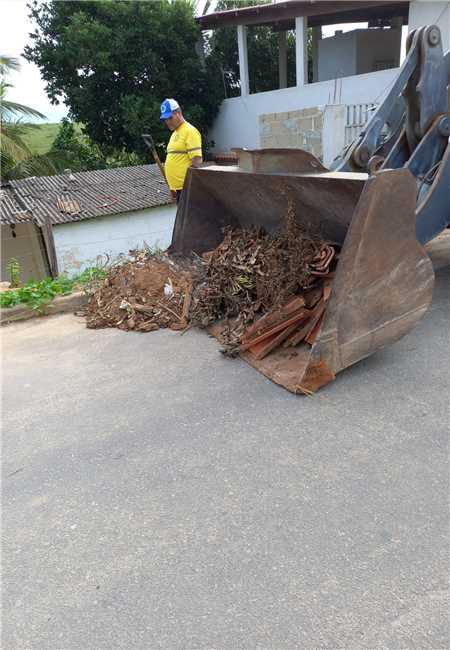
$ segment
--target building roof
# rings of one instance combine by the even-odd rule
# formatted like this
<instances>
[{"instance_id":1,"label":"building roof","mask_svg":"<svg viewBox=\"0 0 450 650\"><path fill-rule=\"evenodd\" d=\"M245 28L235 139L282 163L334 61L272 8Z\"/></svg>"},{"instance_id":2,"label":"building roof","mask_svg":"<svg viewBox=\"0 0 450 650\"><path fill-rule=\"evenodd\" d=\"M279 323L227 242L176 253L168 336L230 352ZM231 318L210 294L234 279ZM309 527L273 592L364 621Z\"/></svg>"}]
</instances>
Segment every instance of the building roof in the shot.
<instances>
[{"instance_id":1,"label":"building roof","mask_svg":"<svg viewBox=\"0 0 450 650\"><path fill-rule=\"evenodd\" d=\"M308 16L308 26L318 26L351 22L370 21L397 17L401 17L407 22L409 6L409 2L398 0L285 0L287 1L215 12L201 16L196 19L203 31L231 25L251 25L255 26L269 24L278 29L292 29L295 22L295 17Z\"/></svg>"},{"instance_id":2,"label":"building roof","mask_svg":"<svg viewBox=\"0 0 450 650\"><path fill-rule=\"evenodd\" d=\"M29 211L25 209L23 205L19 201L14 192L9 186L5 186L0 189L0 222L3 224L11 225L19 223L28 222L32 221L32 216Z\"/></svg>"},{"instance_id":3,"label":"building roof","mask_svg":"<svg viewBox=\"0 0 450 650\"><path fill-rule=\"evenodd\" d=\"M68 173L43 177L34 177L10 182L8 188L1 188L1 222L6 224L17 223L25 219L25 214L41 226L48 217L52 224L58 224L94 218L100 216L111 215L165 205L171 202L169 190L157 166L152 164L113 169Z\"/></svg>"}]
</instances>

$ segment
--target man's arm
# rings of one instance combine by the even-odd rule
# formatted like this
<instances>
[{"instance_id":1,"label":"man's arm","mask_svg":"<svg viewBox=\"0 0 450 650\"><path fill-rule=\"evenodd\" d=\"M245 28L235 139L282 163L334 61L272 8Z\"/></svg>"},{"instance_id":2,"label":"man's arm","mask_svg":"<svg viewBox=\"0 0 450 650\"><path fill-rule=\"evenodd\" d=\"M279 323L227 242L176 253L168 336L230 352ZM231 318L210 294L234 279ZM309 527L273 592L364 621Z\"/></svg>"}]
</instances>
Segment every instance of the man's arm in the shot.
<instances>
[{"instance_id":1,"label":"man's arm","mask_svg":"<svg viewBox=\"0 0 450 650\"><path fill-rule=\"evenodd\" d=\"M201 136L198 130L194 128L190 127L186 139L186 147L189 157L191 161L191 166L195 168L200 167L202 163L202 147Z\"/></svg>"}]
</instances>

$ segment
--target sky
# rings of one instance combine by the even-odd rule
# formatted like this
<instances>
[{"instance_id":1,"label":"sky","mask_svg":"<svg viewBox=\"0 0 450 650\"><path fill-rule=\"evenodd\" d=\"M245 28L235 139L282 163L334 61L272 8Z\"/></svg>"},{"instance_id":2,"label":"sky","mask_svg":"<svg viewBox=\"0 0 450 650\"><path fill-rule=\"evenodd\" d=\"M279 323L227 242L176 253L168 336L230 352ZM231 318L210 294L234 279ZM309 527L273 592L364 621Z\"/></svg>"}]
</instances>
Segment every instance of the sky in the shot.
<instances>
[{"instance_id":1,"label":"sky","mask_svg":"<svg viewBox=\"0 0 450 650\"><path fill-rule=\"evenodd\" d=\"M21 55L26 44L30 43L29 34L33 29L33 25L28 18L28 11L26 7L26 0L0 0L0 44L1 54L19 58L21 65L20 72L11 74L7 80L15 87L8 90L8 99L31 106L45 115L50 122L57 122L67 114L67 109L64 105L52 106L44 90L44 84L41 79L39 70L36 65L27 62Z\"/></svg>"},{"instance_id":2,"label":"sky","mask_svg":"<svg viewBox=\"0 0 450 650\"><path fill-rule=\"evenodd\" d=\"M27 62L21 55L25 46L30 42L29 33L34 30L33 24L29 19L25 0L0 0L0 44L1 54L12 56L19 58L21 63L21 72L10 74L9 81L14 87L8 93L8 99L28 105L44 114L49 122L57 122L67 114L67 108L62 104L55 106L51 105L44 89L45 85L41 79L39 70L36 65ZM337 28L346 31L365 26L364 24L348 24L323 27L323 37L332 36ZM205 0L199 0L197 7L197 12L202 14L202 4ZM213 2L211 5L210 12L213 8Z\"/></svg>"}]
</instances>

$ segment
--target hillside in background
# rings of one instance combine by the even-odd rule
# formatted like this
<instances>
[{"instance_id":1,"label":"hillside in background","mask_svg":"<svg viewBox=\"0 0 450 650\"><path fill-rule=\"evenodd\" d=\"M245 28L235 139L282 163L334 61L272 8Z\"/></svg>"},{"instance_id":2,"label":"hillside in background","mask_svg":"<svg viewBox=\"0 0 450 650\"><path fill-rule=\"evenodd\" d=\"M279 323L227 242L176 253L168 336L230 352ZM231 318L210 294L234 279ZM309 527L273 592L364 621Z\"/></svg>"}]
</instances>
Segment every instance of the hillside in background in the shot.
<instances>
[{"instance_id":1,"label":"hillside in background","mask_svg":"<svg viewBox=\"0 0 450 650\"><path fill-rule=\"evenodd\" d=\"M60 123L45 123L40 125L30 125L26 127L26 131L23 136L23 140L30 149L32 154L39 155L45 154L49 152L60 128ZM76 130L81 134L81 126L77 125Z\"/></svg>"}]
</instances>

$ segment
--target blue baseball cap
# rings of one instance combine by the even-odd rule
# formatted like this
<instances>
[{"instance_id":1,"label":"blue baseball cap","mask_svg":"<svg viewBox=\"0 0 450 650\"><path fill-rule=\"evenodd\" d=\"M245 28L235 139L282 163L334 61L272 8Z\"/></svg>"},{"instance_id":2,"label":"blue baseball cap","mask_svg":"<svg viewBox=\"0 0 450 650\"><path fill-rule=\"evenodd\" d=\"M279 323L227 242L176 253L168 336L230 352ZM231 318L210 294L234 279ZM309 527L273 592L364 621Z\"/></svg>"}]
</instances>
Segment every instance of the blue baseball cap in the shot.
<instances>
[{"instance_id":1,"label":"blue baseball cap","mask_svg":"<svg viewBox=\"0 0 450 650\"><path fill-rule=\"evenodd\" d=\"M163 101L160 108L161 113L160 118L162 120L166 120L172 117L174 111L180 109L178 102L172 98L168 98Z\"/></svg>"}]
</instances>

